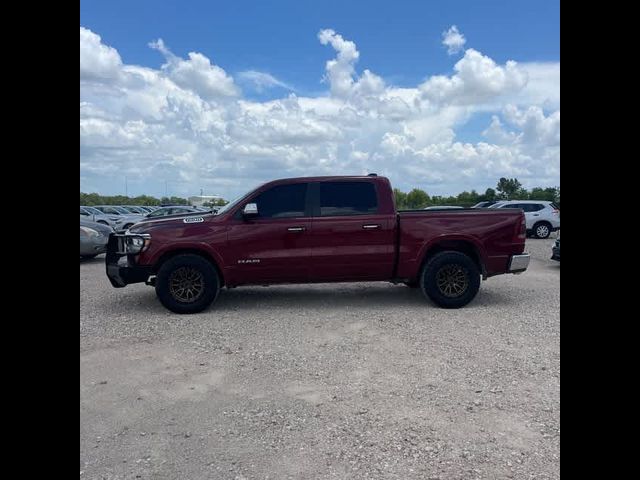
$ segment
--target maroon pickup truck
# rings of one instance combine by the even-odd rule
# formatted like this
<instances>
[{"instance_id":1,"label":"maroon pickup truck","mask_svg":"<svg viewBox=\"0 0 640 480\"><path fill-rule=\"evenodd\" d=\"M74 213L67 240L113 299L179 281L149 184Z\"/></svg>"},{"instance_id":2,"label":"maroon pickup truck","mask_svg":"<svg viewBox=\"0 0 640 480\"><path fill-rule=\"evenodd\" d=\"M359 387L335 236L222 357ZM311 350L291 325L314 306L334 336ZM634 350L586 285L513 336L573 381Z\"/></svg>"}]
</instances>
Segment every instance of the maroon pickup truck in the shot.
<instances>
[{"instance_id":1,"label":"maroon pickup truck","mask_svg":"<svg viewBox=\"0 0 640 480\"><path fill-rule=\"evenodd\" d=\"M179 313L199 312L208 307L217 297L221 287L286 283L387 281L419 288L437 305L447 308L462 307L475 298L481 280L499 274L524 272L529 265L529 255L524 253L526 229L524 212L518 209L464 209L396 211L393 192L388 179L372 174L367 176L313 177L278 180L267 183L225 206L216 213L144 221L135 225L123 234L111 234L107 248L106 265L107 276L115 288L141 282L154 286L159 299L166 308Z\"/></svg>"}]
</instances>

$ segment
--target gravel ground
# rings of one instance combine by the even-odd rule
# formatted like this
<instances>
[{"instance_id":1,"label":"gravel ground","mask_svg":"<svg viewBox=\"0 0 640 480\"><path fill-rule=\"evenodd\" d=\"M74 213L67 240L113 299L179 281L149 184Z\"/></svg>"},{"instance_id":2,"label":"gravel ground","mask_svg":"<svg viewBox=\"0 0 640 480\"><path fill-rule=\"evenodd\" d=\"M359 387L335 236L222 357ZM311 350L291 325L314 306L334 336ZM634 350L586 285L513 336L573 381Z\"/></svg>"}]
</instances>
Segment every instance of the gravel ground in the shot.
<instances>
[{"instance_id":1,"label":"gravel ground","mask_svg":"<svg viewBox=\"0 0 640 480\"><path fill-rule=\"evenodd\" d=\"M80 478L95 479L271 479L362 478L409 479L559 479L559 263L550 260L555 234L550 239L526 241L532 260L528 271L521 275L504 275L484 281L474 302L460 310L442 310L427 301L419 290L383 283L250 287L223 291L215 305L204 313L184 317L167 311L159 303L152 288L140 284L113 290L104 273L104 256L80 264Z\"/></svg>"}]
</instances>

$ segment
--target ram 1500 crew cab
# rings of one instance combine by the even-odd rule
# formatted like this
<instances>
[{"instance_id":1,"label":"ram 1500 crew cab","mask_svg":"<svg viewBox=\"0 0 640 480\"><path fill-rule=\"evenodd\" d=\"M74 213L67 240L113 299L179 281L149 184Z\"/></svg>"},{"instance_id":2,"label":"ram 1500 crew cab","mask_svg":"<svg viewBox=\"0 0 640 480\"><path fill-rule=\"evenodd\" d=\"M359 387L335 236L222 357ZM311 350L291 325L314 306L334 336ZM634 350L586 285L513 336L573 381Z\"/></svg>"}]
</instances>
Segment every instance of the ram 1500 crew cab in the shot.
<instances>
[{"instance_id":1,"label":"ram 1500 crew cab","mask_svg":"<svg viewBox=\"0 0 640 480\"><path fill-rule=\"evenodd\" d=\"M463 307L475 297L482 279L505 273L521 273L528 268L529 255L524 253L526 230L524 213L519 209L460 209L396 211L392 186L387 178L373 175L357 176L291 178L268 182L227 205L216 213L142 221L123 234L111 234L107 248L106 271L112 285L117 288L140 282L153 286L161 303L173 312L190 313L201 311L215 301L222 287L286 283L388 281L418 288L437 305L447 308Z\"/></svg>"}]
</instances>

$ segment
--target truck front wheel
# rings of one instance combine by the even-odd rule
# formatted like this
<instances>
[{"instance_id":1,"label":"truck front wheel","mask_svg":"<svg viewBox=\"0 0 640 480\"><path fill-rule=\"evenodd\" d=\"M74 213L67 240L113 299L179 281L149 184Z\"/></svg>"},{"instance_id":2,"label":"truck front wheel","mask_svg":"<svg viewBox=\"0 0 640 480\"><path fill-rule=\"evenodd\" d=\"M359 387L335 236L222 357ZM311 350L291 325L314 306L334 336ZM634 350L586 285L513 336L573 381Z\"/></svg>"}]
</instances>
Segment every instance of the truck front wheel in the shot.
<instances>
[{"instance_id":1,"label":"truck front wheel","mask_svg":"<svg viewBox=\"0 0 640 480\"><path fill-rule=\"evenodd\" d=\"M207 308L217 298L220 288L220 281L215 267L207 260L201 256L190 254L182 254L169 259L161 266L157 273L155 290L160 302L168 309L177 313L197 313Z\"/></svg>"},{"instance_id":2,"label":"truck front wheel","mask_svg":"<svg viewBox=\"0 0 640 480\"><path fill-rule=\"evenodd\" d=\"M459 308L469 303L477 294L480 284L480 274L477 264L468 256L458 251L444 251L436 254L425 263L420 278L420 286L424 294L438 305L445 308Z\"/></svg>"}]
</instances>

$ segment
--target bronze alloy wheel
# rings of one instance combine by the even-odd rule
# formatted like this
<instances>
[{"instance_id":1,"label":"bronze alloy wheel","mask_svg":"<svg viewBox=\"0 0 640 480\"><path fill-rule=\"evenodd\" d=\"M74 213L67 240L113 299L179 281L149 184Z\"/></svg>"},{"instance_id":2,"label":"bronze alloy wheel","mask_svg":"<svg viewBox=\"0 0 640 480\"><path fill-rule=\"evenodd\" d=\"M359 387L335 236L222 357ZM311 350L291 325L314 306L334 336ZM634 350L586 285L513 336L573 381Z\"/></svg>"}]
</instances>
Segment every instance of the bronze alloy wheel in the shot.
<instances>
[{"instance_id":1,"label":"bronze alloy wheel","mask_svg":"<svg viewBox=\"0 0 640 480\"><path fill-rule=\"evenodd\" d=\"M204 278L202 273L198 270L192 267L180 267L171 273L169 280L169 289L172 296L178 301L184 303L190 303L194 302L200 298L204 291Z\"/></svg>"},{"instance_id":2,"label":"bronze alloy wheel","mask_svg":"<svg viewBox=\"0 0 640 480\"><path fill-rule=\"evenodd\" d=\"M458 264L448 264L441 267L436 274L436 283L438 288L443 295L450 298L458 297L464 294L468 287L469 283L469 273L466 268Z\"/></svg>"}]
</instances>

